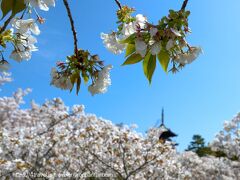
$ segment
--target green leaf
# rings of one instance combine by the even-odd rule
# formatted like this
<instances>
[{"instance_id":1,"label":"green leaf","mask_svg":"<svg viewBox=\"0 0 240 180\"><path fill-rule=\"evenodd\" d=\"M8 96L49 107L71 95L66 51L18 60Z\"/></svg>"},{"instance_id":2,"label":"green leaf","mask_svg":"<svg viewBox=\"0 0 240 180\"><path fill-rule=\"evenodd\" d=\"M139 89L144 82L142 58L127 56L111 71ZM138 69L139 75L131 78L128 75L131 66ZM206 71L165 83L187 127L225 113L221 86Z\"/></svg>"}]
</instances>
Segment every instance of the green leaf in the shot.
<instances>
[{"instance_id":1,"label":"green leaf","mask_svg":"<svg viewBox=\"0 0 240 180\"><path fill-rule=\"evenodd\" d=\"M130 55L122 65L127 65L134 64L139 62L144 58L139 54L133 53L135 54Z\"/></svg>"},{"instance_id":2,"label":"green leaf","mask_svg":"<svg viewBox=\"0 0 240 180\"><path fill-rule=\"evenodd\" d=\"M150 84L151 84L152 78L153 75L156 67L156 55L152 55L150 58L148 65L148 79Z\"/></svg>"},{"instance_id":3,"label":"green leaf","mask_svg":"<svg viewBox=\"0 0 240 180\"><path fill-rule=\"evenodd\" d=\"M24 0L2 0L1 5L2 15L2 19L10 12L12 11L12 16L13 16L18 13L22 11L26 8L26 4L25 4Z\"/></svg>"},{"instance_id":4,"label":"green leaf","mask_svg":"<svg viewBox=\"0 0 240 180\"><path fill-rule=\"evenodd\" d=\"M85 85L88 81L89 79L89 78L87 74L84 74L83 78L84 80Z\"/></svg>"},{"instance_id":5,"label":"green leaf","mask_svg":"<svg viewBox=\"0 0 240 180\"><path fill-rule=\"evenodd\" d=\"M158 55L157 54L158 58L158 59L164 71L167 73L169 71L167 71L170 60L170 57L168 53L165 49L162 49Z\"/></svg>"},{"instance_id":6,"label":"green leaf","mask_svg":"<svg viewBox=\"0 0 240 180\"><path fill-rule=\"evenodd\" d=\"M128 44L126 50L125 58L126 57L130 55L134 52L136 51L135 46L135 44Z\"/></svg>"},{"instance_id":7,"label":"green leaf","mask_svg":"<svg viewBox=\"0 0 240 180\"><path fill-rule=\"evenodd\" d=\"M81 83L81 79L79 75L79 78L77 80L76 93L78 95L80 88Z\"/></svg>"},{"instance_id":8,"label":"green leaf","mask_svg":"<svg viewBox=\"0 0 240 180\"><path fill-rule=\"evenodd\" d=\"M14 0L2 0L1 4L2 16L2 20L12 9Z\"/></svg>"},{"instance_id":9,"label":"green leaf","mask_svg":"<svg viewBox=\"0 0 240 180\"><path fill-rule=\"evenodd\" d=\"M190 11L185 11L185 15L187 18L190 14Z\"/></svg>"},{"instance_id":10,"label":"green leaf","mask_svg":"<svg viewBox=\"0 0 240 180\"><path fill-rule=\"evenodd\" d=\"M26 8L26 4L25 4L24 0L14 0L14 4L12 5L14 5L12 9L12 14L14 14L14 15L22 11Z\"/></svg>"},{"instance_id":11,"label":"green leaf","mask_svg":"<svg viewBox=\"0 0 240 180\"><path fill-rule=\"evenodd\" d=\"M70 80L73 86L72 87L70 90L70 92L71 92L74 86L74 85L80 77L79 74L80 73L75 73L71 75Z\"/></svg>"},{"instance_id":12,"label":"green leaf","mask_svg":"<svg viewBox=\"0 0 240 180\"><path fill-rule=\"evenodd\" d=\"M149 51L145 57L143 63L143 68L145 76L148 77L148 64L151 56L151 52Z\"/></svg>"},{"instance_id":13,"label":"green leaf","mask_svg":"<svg viewBox=\"0 0 240 180\"><path fill-rule=\"evenodd\" d=\"M78 77L78 74L74 73L76 74L71 75L70 80L73 85L76 81Z\"/></svg>"},{"instance_id":14,"label":"green leaf","mask_svg":"<svg viewBox=\"0 0 240 180\"><path fill-rule=\"evenodd\" d=\"M145 58L143 62L143 67L145 76L146 76L150 84L151 84L152 78L153 75L156 67L156 55L152 55L149 51Z\"/></svg>"},{"instance_id":15,"label":"green leaf","mask_svg":"<svg viewBox=\"0 0 240 180\"><path fill-rule=\"evenodd\" d=\"M128 43L129 44L134 44L135 36L135 34L130 35L128 38L127 38L123 40L119 41L119 43L124 44Z\"/></svg>"}]
</instances>

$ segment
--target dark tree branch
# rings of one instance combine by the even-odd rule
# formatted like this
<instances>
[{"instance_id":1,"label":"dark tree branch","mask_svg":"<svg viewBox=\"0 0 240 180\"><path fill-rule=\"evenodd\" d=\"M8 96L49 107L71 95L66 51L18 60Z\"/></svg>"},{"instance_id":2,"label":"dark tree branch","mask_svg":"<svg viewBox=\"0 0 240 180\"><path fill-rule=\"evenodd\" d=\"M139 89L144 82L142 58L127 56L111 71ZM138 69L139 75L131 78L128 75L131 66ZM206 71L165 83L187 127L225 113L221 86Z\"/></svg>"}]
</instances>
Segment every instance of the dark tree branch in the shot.
<instances>
[{"instance_id":1,"label":"dark tree branch","mask_svg":"<svg viewBox=\"0 0 240 180\"><path fill-rule=\"evenodd\" d=\"M126 163L126 158L125 157L126 151L121 142L120 141L119 145L122 150L123 150L122 157L123 166L125 173L127 177L129 176Z\"/></svg>"},{"instance_id":2,"label":"dark tree branch","mask_svg":"<svg viewBox=\"0 0 240 180\"><path fill-rule=\"evenodd\" d=\"M112 165L107 164L107 162L106 162L100 158L95 154L93 152L89 151L89 153L93 156L100 162L108 168L112 169L115 173L119 175L120 178L121 176L121 179L125 179L120 172L111 166Z\"/></svg>"},{"instance_id":3,"label":"dark tree branch","mask_svg":"<svg viewBox=\"0 0 240 180\"><path fill-rule=\"evenodd\" d=\"M116 4L118 5L119 9L122 9L122 6L119 0L115 0Z\"/></svg>"},{"instance_id":4,"label":"dark tree branch","mask_svg":"<svg viewBox=\"0 0 240 180\"><path fill-rule=\"evenodd\" d=\"M69 5L67 0L63 0L65 6L67 11L67 15L68 15L71 26L72 34L73 32L74 44L74 50L77 57L78 52L77 41L78 43L77 37L77 33L75 28L73 19Z\"/></svg>"},{"instance_id":5,"label":"dark tree branch","mask_svg":"<svg viewBox=\"0 0 240 180\"><path fill-rule=\"evenodd\" d=\"M73 113L71 114L64 116L66 117L60 118L60 119L55 121L50 124L48 128L44 131L39 133L35 136L33 137L41 136L49 132L51 131L49 130L53 130L54 126L55 126L61 122L74 115L76 114Z\"/></svg>"},{"instance_id":6,"label":"dark tree branch","mask_svg":"<svg viewBox=\"0 0 240 180\"><path fill-rule=\"evenodd\" d=\"M184 11L188 3L188 0L184 0L183 4L182 5L181 10Z\"/></svg>"},{"instance_id":7,"label":"dark tree branch","mask_svg":"<svg viewBox=\"0 0 240 180\"><path fill-rule=\"evenodd\" d=\"M140 171L140 170L144 169L147 165L151 163L157 159L157 156L154 156L151 160L147 161L147 159L144 163L134 170L130 172L126 179L127 179L131 176L134 175Z\"/></svg>"},{"instance_id":8,"label":"dark tree branch","mask_svg":"<svg viewBox=\"0 0 240 180\"><path fill-rule=\"evenodd\" d=\"M6 29L8 25L14 17L14 15L12 15L3 23L5 24L1 27L0 32L0 34L4 32Z\"/></svg>"}]
</instances>

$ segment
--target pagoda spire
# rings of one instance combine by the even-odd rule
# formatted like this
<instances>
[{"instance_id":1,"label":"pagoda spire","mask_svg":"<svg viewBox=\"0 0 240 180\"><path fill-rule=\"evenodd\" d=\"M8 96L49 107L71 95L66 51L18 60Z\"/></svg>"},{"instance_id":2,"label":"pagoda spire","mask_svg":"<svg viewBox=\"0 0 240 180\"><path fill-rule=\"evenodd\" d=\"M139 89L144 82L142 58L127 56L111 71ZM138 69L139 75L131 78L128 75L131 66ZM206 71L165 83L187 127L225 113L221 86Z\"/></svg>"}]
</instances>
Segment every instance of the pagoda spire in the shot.
<instances>
[{"instance_id":1,"label":"pagoda spire","mask_svg":"<svg viewBox=\"0 0 240 180\"><path fill-rule=\"evenodd\" d=\"M159 126L164 126L164 108L162 108L161 121L161 125Z\"/></svg>"}]
</instances>

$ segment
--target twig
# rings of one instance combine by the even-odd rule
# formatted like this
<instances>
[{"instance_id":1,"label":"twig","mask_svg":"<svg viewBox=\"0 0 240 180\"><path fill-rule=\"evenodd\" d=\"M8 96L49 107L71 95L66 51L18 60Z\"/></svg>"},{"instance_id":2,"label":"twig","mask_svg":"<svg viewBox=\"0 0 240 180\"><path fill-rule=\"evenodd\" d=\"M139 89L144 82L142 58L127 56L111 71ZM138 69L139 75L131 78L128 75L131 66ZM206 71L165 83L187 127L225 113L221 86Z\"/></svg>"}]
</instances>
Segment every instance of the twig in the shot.
<instances>
[{"instance_id":1,"label":"twig","mask_svg":"<svg viewBox=\"0 0 240 180\"><path fill-rule=\"evenodd\" d=\"M122 6L119 0L115 0L116 4L118 5L119 9L122 9Z\"/></svg>"},{"instance_id":2,"label":"twig","mask_svg":"<svg viewBox=\"0 0 240 180\"><path fill-rule=\"evenodd\" d=\"M155 145L159 144L157 143L159 142L155 143L151 146L151 148L146 149L147 155L144 157L145 161L145 162L135 169L130 172L129 173L126 179L127 179L131 176L135 174L142 169L146 167L144 166L146 166L151 163L155 160L156 160L158 156L154 156L151 160L148 160L148 154L155 146Z\"/></svg>"},{"instance_id":3,"label":"twig","mask_svg":"<svg viewBox=\"0 0 240 180\"><path fill-rule=\"evenodd\" d=\"M182 5L181 10L184 11L188 3L188 0L184 0L183 4Z\"/></svg>"},{"instance_id":4,"label":"twig","mask_svg":"<svg viewBox=\"0 0 240 180\"><path fill-rule=\"evenodd\" d=\"M20 19L24 19L23 18L27 10L27 7L23 12L20 18ZM36 12L35 8L34 9Z\"/></svg>"},{"instance_id":5,"label":"twig","mask_svg":"<svg viewBox=\"0 0 240 180\"><path fill-rule=\"evenodd\" d=\"M150 160L149 161L145 161L144 163L134 170L130 172L127 178L127 179L131 176L137 173L138 173L138 171L142 170L142 169L146 167L144 166L146 166L152 162L157 159L157 156L154 157Z\"/></svg>"},{"instance_id":6,"label":"twig","mask_svg":"<svg viewBox=\"0 0 240 180\"><path fill-rule=\"evenodd\" d=\"M122 174L114 168L113 167L109 165L100 158L95 154L93 152L89 151L89 153L93 156L104 165L108 168L112 169L113 171L119 175L119 177L121 177L122 179L126 179L124 178L123 178Z\"/></svg>"},{"instance_id":7,"label":"twig","mask_svg":"<svg viewBox=\"0 0 240 180\"><path fill-rule=\"evenodd\" d=\"M0 34L4 32L11 20L13 19L14 15L11 15L4 23L3 27L1 27L0 32Z\"/></svg>"},{"instance_id":8,"label":"twig","mask_svg":"<svg viewBox=\"0 0 240 180\"><path fill-rule=\"evenodd\" d=\"M77 37L77 33L75 28L73 19L69 5L67 0L63 0L64 4L66 8L69 19L71 25L71 29L73 34L74 42L74 49L76 56L78 55L78 51L77 42L78 42Z\"/></svg>"}]
</instances>

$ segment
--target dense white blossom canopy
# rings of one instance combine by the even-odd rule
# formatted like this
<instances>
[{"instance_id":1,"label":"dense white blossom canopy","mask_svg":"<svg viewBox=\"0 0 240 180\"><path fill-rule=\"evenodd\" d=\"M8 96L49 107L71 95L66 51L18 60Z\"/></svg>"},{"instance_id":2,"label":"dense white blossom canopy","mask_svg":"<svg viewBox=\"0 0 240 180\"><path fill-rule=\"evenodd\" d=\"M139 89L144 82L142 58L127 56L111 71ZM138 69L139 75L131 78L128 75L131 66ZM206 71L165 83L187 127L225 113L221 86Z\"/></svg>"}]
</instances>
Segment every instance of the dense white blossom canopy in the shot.
<instances>
[{"instance_id":1,"label":"dense white blossom canopy","mask_svg":"<svg viewBox=\"0 0 240 180\"><path fill-rule=\"evenodd\" d=\"M61 99L57 98L50 101L46 101L43 105L39 105L34 102L31 103L31 108L22 110L20 106L23 102L23 98L30 90L23 90L19 89L12 97L0 97L0 175L2 179L8 177L12 179L24 174L26 179L37 174L47 175L53 178L60 174L64 173L68 178L71 175L82 177L87 174L103 174L107 175L113 179L137 179L141 180L146 179L194 179L198 180L213 179L228 179L237 180L240 176L240 159L233 161L226 157L217 158L212 156L200 157L193 152L187 152L179 153L170 142L162 143L159 139L159 129L154 128L149 130L147 134L138 134L132 125L131 127L125 126L121 127L114 124L110 121L99 118L92 114L85 114L83 105L75 105L71 108L67 107ZM235 156L239 156L239 126L239 115L231 121L224 124L225 133L221 132L212 143L212 148L222 148L229 157ZM0 75L0 84L11 80L6 75ZM230 132L235 134L229 138Z\"/></svg>"}]
</instances>

